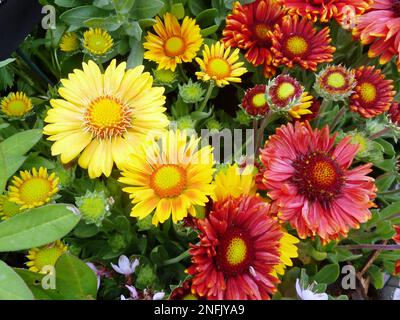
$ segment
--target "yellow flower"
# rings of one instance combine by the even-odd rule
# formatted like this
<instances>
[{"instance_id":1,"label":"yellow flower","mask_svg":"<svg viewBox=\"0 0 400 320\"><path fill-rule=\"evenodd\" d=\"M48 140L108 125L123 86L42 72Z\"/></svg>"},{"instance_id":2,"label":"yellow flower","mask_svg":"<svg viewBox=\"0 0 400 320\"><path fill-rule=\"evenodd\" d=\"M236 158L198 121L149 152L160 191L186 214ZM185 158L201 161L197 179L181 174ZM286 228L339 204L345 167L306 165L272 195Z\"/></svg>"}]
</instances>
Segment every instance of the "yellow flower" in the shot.
<instances>
[{"instance_id":1,"label":"yellow flower","mask_svg":"<svg viewBox=\"0 0 400 320\"><path fill-rule=\"evenodd\" d=\"M14 202L10 200L9 195L0 195L0 216L1 220L5 220L14 216L21 212L20 209L20 205L19 205Z\"/></svg>"},{"instance_id":2,"label":"yellow flower","mask_svg":"<svg viewBox=\"0 0 400 320\"><path fill-rule=\"evenodd\" d=\"M67 163L79 157L78 163L82 168L87 169L91 178L95 178L102 175L109 176L115 163L119 168L126 159L129 153L135 152L136 146L149 136L159 136L165 129L169 123L164 111L165 96L163 96L164 88L158 87L153 87L153 79L148 72L143 73L144 67L140 66L126 71L125 61L117 66L114 59L103 75L98 67L92 60L87 64L83 62L83 70L76 70L66 79L61 80L63 86L59 89L59 93L63 99L54 99L50 101L52 107L48 112L45 120L48 124L44 129L44 134L51 136L47 139L55 142L52 147L52 156L61 155L61 162Z\"/></svg>"},{"instance_id":3,"label":"yellow flower","mask_svg":"<svg viewBox=\"0 0 400 320\"><path fill-rule=\"evenodd\" d=\"M280 240L280 264L274 267L272 274L275 276L280 275L284 275L286 266L293 266L293 263L291 259L298 257L298 250L296 244L299 243L299 239L291 235L284 230L282 230L284 234Z\"/></svg>"},{"instance_id":4,"label":"yellow flower","mask_svg":"<svg viewBox=\"0 0 400 320\"><path fill-rule=\"evenodd\" d=\"M215 187L214 194L212 194L212 199L215 201L221 202L225 201L228 197L237 198L243 195L256 195L255 174L255 166L247 166L243 169L240 169L236 163L220 170L215 176L214 183Z\"/></svg>"},{"instance_id":5,"label":"yellow flower","mask_svg":"<svg viewBox=\"0 0 400 320\"><path fill-rule=\"evenodd\" d=\"M218 42L210 46L206 45L204 46L203 55L203 59L197 58L195 59L200 66L201 71L196 73L198 79L206 82L211 80L215 81L216 85L220 87L227 85L231 82L240 83L241 81L240 77L247 72L247 69L243 67L244 62L237 62L239 58L239 49L237 49L231 53L231 49L229 46L226 50L221 42Z\"/></svg>"},{"instance_id":6,"label":"yellow flower","mask_svg":"<svg viewBox=\"0 0 400 320\"><path fill-rule=\"evenodd\" d=\"M32 103L30 98L26 96L26 94L22 92L18 92L14 93L11 93L6 97L2 99L1 104L1 109L3 113L10 117L21 117L25 115L32 110Z\"/></svg>"},{"instance_id":7,"label":"yellow flower","mask_svg":"<svg viewBox=\"0 0 400 320\"><path fill-rule=\"evenodd\" d=\"M293 118L300 119L302 115L312 114L312 112L309 108L312 106L313 102L313 96L309 95L308 92L304 92L301 97L300 99L300 103L290 108L288 112Z\"/></svg>"},{"instance_id":8,"label":"yellow flower","mask_svg":"<svg viewBox=\"0 0 400 320\"><path fill-rule=\"evenodd\" d=\"M177 130L176 132L170 131L161 138L160 144L155 141L143 146L143 154L133 154L123 170L119 181L127 185L123 190L129 194L134 206L130 215L142 219L155 211L152 221L154 225L165 222L171 215L174 224L183 219L190 213L194 217L196 213L194 206L204 206L208 201L207 196L212 194L213 159L212 150L209 145L197 151L199 140L192 136L188 139L186 132Z\"/></svg>"},{"instance_id":9,"label":"yellow flower","mask_svg":"<svg viewBox=\"0 0 400 320\"><path fill-rule=\"evenodd\" d=\"M196 56L203 42L200 32L201 31L199 26L195 24L195 20L185 16L181 26L176 17L169 13L166 13L164 17L164 22L158 17L156 17L157 23L153 26L156 34L149 32L146 37L146 41L143 46L147 50L144 55L145 58L158 63L158 69L167 69L175 71L177 64L180 64L184 62L191 62Z\"/></svg>"},{"instance_id":10,"label":"yellow flower","mask_svg":"<svg viewBox=\"0 0 400 320\"><path fill-rule=\"evenodd\" d=\"M20 171L20 177L14 176L12 181L12 185L9 188L9 200L14 202L21 206L20 210L28 209L38 207L50 202L51 198L59 191L58 187L59 179L55 176L55 172L50 175L49 176L46 168L40 167L39 170L33 167L32 172L28 171Z\"/></svg>"},{"instance_id":11,"label":"yellow flower","mask_svg":"<svg viewBox=\"0 0 400 320\"><path fill-rule=\"evenodd\" d=\"M79 39L76 33L74 32L66 32L62 37L60 41L59 48L60 46L61 51L67 52L71 52L77 50L79 47Z\"/></svg>"},{"instance_id":12,"label":"yellow flower","mask_svg":"<svg viewBox=\"0 0 400 320\"><path fill-rule=\"evenodd\" d=\"M30 249L27 256L26 256L29 261L26 264L29 268L30 271L35 272L42 273L40 272L46 273L46 270L43 270L44 267L49 266L54 267L59 257L67 251L68 247L59 240L43 247Z\"/></svg>"},{"instance_id":13,"label":"yellow flower","mask_svg":"<svg viewBox=\"0 0 400 320\"><path fill-rule=\"evenodd\" d=\"M91 28L85 32L83 36L84 40L84 47L91 53L95 55L103 55L107 53L113 46L113 40L108 32L100 28Z\"/></svg>"}]
</instances>

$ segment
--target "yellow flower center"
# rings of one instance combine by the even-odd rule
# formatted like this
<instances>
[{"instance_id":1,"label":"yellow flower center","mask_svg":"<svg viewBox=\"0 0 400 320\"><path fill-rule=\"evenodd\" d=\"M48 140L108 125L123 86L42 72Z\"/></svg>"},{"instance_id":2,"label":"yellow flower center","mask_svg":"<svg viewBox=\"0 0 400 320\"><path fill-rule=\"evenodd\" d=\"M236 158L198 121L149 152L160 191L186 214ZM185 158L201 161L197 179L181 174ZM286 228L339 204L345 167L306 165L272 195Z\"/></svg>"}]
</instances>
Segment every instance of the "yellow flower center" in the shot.
<instances>
[{"instance_id":1,"label":"yellow flower center","mask_svg":"<svg viewBox=\"0 0 400 320\"><path fill-rule=\"evenodd\" d=\"M281 84L278 89L277 92L279 99L283 100L287 100L288 99L294 95L296 91L296 89L292 84L288 82L285 82Z\"/></svg>"},{"instance_id":2,"label":"yellow flower center","mask_svg":"<svg viewBox=\"0 0 400 320\"><path fill-rule=\"evenodd\" d=\"M368 146L368 143L366 138L360 134L357 134L352 137L352 142L359 145L359 153L362 153L366 151Z\"/></svg>"},{"instance_id":3,"label":"yellow flower center","mask_svg":"<svg viewBox=\"0 0 400 320\"><path fill-rule=\"evenodd\" d=\"M170 197L174 197L180 195L185 188L187 180L186 173L185 169L177 165L161 165L152 175L150 179L150 184L152 188L156 193L159 197L163 198Z\"/></svg>"},{"instance_id":4,"label":"yellow flower center","mask_svg":"<svg viewBox=\"0 0 400 320\"><path fill-rule=\"evenodd\" d=\"M215 77L218 79L223 79L230 76L231 71L231 67L230 65L225 59L221 58L213 58L209 63L207 68L207 72L211 77Z\"/></svg>"},{"instance_id":5,"label":"yellow flower center","mask_svg":"<svg viewBox=\"0 0 400 320\"><path fill-rule=\"evenodd\" d=\"M336 170L332 165L331 163L325 161L316 162L311 173L313 178L316 183L322 186L329 186L333 184L336 181L337 177Z\"/></svg>"},{"instance_id":6,"label":"yellow flower center","mask_svg":"<svg viewBox=\"0 0 400 320\"><path fill-rule=\"evenodd\" d=\"M266 98L264 93L259 93L254 96L252 101L254 106L257 108L259 108L264 107L267 102Z\"/></svg>"},{"instance_id":7,"label":"yellow flower center","mask_svg":"<svg viewBox=\"0 0 400 320\"><path fill-rule=\"evenodd\" d=\"M287 41L286 47L287 45L287 50L293 54L294 55L300 56L305 54L306 53L308 49L308 45L306 40L302 37L298 36L291 36Z\"/></svg>"},{"instance_id":8,"label":"yellow flower center","mask_svg":"<svg viewBox=\"0 0 400 320\"><path fill-rule=\"evenodd\" d=\"M105 97L100 97L93 101L88 108L85 115L85 123L87 130L99 138L104 139L123 135L132 125L132 112L131 108L125 105L117 98L109 96L103 96Z\"/></svg>"},{"instance_id":9,"label":"yellow flower center","mask_svg":"<svg viewBox=\"0 0 400 320\"><path fill-rule=\"evenodd\" d=\"M229 264L233 266L236 266L241 264L246 258L247 250L247 246L244 240L238 237L234 237L236 238L232 238L227 248L226 253L226 259Z\"/></svg>"},{"instance_id":10,"label":"yellow flower center","mask_svg":"<svg viewBox=\"0 0 400 320\"><path fill-rule=\"evenodd\" d=\"M171 37L166 41L164 46L167 56L172 57L178 56L184 53L185 49L185 43L183 39L179 37L175 36L174 36L172 37Z\"/></svg>"},{"instance_id":11,"label":"yellow flower center","mask_svg":"<svg viewBox=\"0 0 400 320\"><path fill-rule=\"evenodd\" d=\"M24 115L28 108L27 104L22 100L12 100L8 105L8 110L10 114L17 116Z\"/></svg>"},{"instance_id":12,"label":"yellow flower center","mask_svg":"<svg viewBox=\"0 0 400 320\"><path fill-rule=\"evenodd\" d=\"M47 200L51 194L52 190L52 185L50 181L46 179L40 178L32 178L26 181L19 187L20 199L26 204L32 204L44 202L47 202Z\"/></svg>"},{"instance_id":13,"label":"yellow flower center","mask_svg":"<svg viewBox=\"0 0 400 320\"><path fill-rule=\"evenodd\" d=\"M198 299L195 295L191 294L188 294L181 299L183 300L198 300Z\"/></svg>"},{"instance_id":14,"label":"yellow flower center","mask_svg":"<svg viewBox=\"0 0 400 320\"><path fill-rule=\"evenodd\" d=\"M262 24L257 24L255 28L255 33L257 37L261 40L267 40L269 39L269 35L271 30L266 24L260 23Z\"/></svg>"},{"instance_id":15,"label":"yellow flower center","mask_svg":"<svg viewBox=\"0 0 400 320\"><path fill-rule=\"evenodd\" d=\"M58 259L64 252L65 251L55 245L54 247L44 248L39 250L36 255L34 262L36 267L40 272L44 267L49 266L54 266Z\"/></svg>"},{"instance_id":16,"label":"yellow flower center","mask_svg":"<svg viewBox=\"0 0 400 320\"><path fill-rule=\"evenodd\" d=\"M109 34L105 31L101 29L89 29L91 30L85 32L84 35L84 45L86 49L95 54L101 55L106 53L106 52L110 50L113 45L113 40Z\"/></svg>"},{"instance_id":17,"label":"yellow flower center","mask_svg":"<svg viewBox=\"0 0 400 320\"><path fill-rule=\"evenodd\" d=\"M360 91L361 97L364 101L368 102L372 102L376 99L377 95L377 91L375 86L373 84L365 82L360 86L361 90Z\"/></svg>"},{"instance_id":18,"label":"yellow flower center","mask_svg":"<svg viewBox=\"0 0 400 320\"><path fill-rule=\"evenodd\" d=\"M328 85L334 88L341 88L346 85L346 80L343 74L338 72L333 72L335 73L330 74L327 80Z\"/></svg>"}]
</instances>

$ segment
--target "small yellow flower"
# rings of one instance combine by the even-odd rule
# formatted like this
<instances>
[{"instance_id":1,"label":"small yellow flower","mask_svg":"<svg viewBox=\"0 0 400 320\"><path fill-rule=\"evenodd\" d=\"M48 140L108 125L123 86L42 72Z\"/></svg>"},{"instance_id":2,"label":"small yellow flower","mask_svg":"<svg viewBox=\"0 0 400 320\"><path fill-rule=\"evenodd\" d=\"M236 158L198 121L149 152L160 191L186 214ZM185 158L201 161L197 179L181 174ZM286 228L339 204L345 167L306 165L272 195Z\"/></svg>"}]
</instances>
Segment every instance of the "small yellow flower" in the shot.
<instances>
[{"instance_id":1,"label":"small yellow flower","mask_svg":"<svg viewBox=\"0 0 400 320\"><path fill-rule=\"evenodd\" d=\"M271 274L275 276L280 275L284 275L286 266L293 266L293 263L291 259L298 257L298 249L296 245L299 241L299 239L291 235L284 230L283 230L283 235L280 241L280 247L279 249L281 254L280 257L280 263L274 267L274 269Z\"/></svg>"},{"instance_id":2,"label":"small yellow flower","mask_svg":"<svg viewBox=\"0 0 400 320\"><path fill-rule=\"evenodd\" d=\"M74 32L66 32L62 37L60 41L59 48L60 46L61 51L67 52L71 52L76 51L79 47L79 40L78 35Z\"/></svg>"},{"instance_id":3,"label":"small yellow flower","mask_svg":"<svg viewBox=\"0 0 400 320\"><path fill-rule=\"evenodd\" d=\"M312 112L309 108L312 106L313 102L313 96L307 93L309 92L305 92L301 95L300 102L300 103L290 108L291 109L287 112L291 115L290 116L296 119L300 119L302 115L312 114Z\"/></svg>"},{"instance_id":4,"label":"small yellow flower","mask_svg":"<svg viewBox=\"0 0 400 320\"><path fill-rule=\"evenodd\" d=\"M91 28L85 32L83 36L84 38L84 47L91 53L95 55L103 55L110 51L113 46L113 40L108 32L100 28Z\"/></svg>"},{"instance_id":5,"label":"small yellow flower","mask_svg":"<svg viewBox=\"0 0 400 320\"><path fill-rule=\"evenodd\" d=\"M29 267L29 270L33 272L42 273L40 272L47 273L43 268L49 266L54 267L59 257L63 254L68 250L68 247L59 240L43 247L30 249L27 256L26 256L29 261L25 264Z\"/></svg>"},{"instance_id":6,"label":"small yellow flower","mask_svg":"<svg viewBox=\"0 0 400 320\"><path fill-rule=\"evenodd\" d=\"M227 85L231 82L240 83L241 81L240 77L247 72L247 69L243 67L244 62L237 62L239 59L239 49L237 49L231 53L231 49L229 46L226 50L221 42L218 42L210 46L206 45L204 46L203 55L203 59L195 58L200 67L201 71L196 73L198 79L206 82L211 80L215 81L216 85L220 87Z\"/></svg>"},{"instance_id":7,"label":"small yellow flower","mask_svg":"<svg viewBox=\"0 0 400 320\"><path fill-rule=\"evenodd\" d=\"M7 194L5 195L0 195L0 218L1 220L5 220L14 216L21 212L20 209L20 205L16 204L15 202L11 201L9 195Z\"/></svg>"},{"instance_id":8,"label":"small yellow flower","mask_svg":"<svg viewBox=\"0 0 400 320\"><path fill-rule=\"evenodd\" d=\"M14 93L11 93L6 97L2 99L1 104L1 109L3 113L10 117L22 117L32 110L32 102L30 98L26 94L22 92L18 92Z\"/></svg>"},{"instance_id":9,"label":"small yellow flower","mask_svg":"<svg viewBox=\"0 0 400 320\"><path fill-rule=\"evenodd\" d=\"M12 182L13 185L9 187L9 199L21 206L20 210L28 209L38 207L50 202L51 198L58 192L58 187L59 179L55 175L55 173L48 175L46 168L40 167L40 169L33 168L32 172L28 171L20 171L20 177L14 176Z\"/></svg>"},{"instance_id":10,"label":"small yellow flower","mask_svg":"<svg viewBox=\"0 0 400 320\"><path fill-rule=\"evenodd\" d=\"M186 62L191 62L196 56L203 42L200 32L201 31L195 20L185 16L181 26L176 17L169 13L166 13L164 17L164 22L158 17L156 17L157 22L153 27L156 34L149 32L146 37L146 41L143 46L147 50L144 55L145 58L158 63L158 69L166 69L175 71L177 65Z\"/></svg>"}]
</instances>

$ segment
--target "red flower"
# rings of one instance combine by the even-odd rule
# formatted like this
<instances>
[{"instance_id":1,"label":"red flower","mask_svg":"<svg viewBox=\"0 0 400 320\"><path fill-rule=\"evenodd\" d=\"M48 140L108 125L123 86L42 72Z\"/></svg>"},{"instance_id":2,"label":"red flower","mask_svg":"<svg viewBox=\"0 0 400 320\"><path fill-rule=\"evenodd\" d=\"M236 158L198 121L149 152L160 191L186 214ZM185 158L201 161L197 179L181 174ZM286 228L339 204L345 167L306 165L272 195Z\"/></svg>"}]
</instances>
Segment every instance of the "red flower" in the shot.
<instances>
[{"instance_id":1,"label":"red flower","mask_svg":"<svg viewBox=\"0 0 400 320\"><path fill-rule=\"evenodd\" d=\"M277 221L269 215L270 205L257 197L247 196L235 199L229 199L222 203L215 203L213 209L206 219L198 221L200 244L191 246L190 253L192 257L192 266L186 271L193 276L192 283L192 292L202 297L214 300L223 300L269 299L276 290L276 285L279 281L275 276L271 275L274 269L280 262L280 243L283 233Z\"/></svg>"},{"instance_id":2,"label":"red flower","mask_svg":"<svg viewBox=\"0 0 400 320\"><path fill-rule=\"evenodd\" d=\"M264 116L269 110L269 106L266 99L266 85L258 85L246 91L245 95L242 102L242 107L246 113L252 116Z\"/></svg>"},{"instance_id":3,"label":"red flower","mask_svg":"<svg viewBox=\"0 0 400 320\"><path fill-rule=\"evenodd\" d=\"M400 107L399 103L395 101L390 108L388 114L390 121L394 124L398 126L400 126Z\"/></svg>"},{"instance_id":4,"label":"red flower","mask_svg":"<svg viewBox=\"0 0 400 320\"><path fill-rule=\"evenodd\" d=\"M277 72L273 64L273 56L270 50L272 44L271 37L275 24L280 23L284 13L281 7L273 0L257 0L250 4L242 6L239 2L235 2L232 14L228 15L226 22L226 26L223 32L223 41L227 46L236 47L246 50L245 58L255 66L264 65L264 72L266 77L271 77Z\"/></svg>"},{"instance_id":5,"label":"red flower","mask_svg":"<svg viewBox=\"0 0 400 320\"><path fill-rule=\"evenodd\" d=\"M169 298L169 300L199 300L202 299L198 296L192 293L191 288L192 284L192 280L190 279L183 282L182 286L175 288L172 292Z\"/></svg>"},{"instance_id":6,"label":"red flower","mask_svg":"<svg viewBox=\"0 0 400 320\"><path fill-rule=\"evenodd\" d=\"M298 16L285 16L281 25L276 25L275 30L272 36L272 47L271 49L275 56L275 65L278 66L281 64L291 68L298 65L305 69L316 71L318 64L333 61L333 54L337 48L330 46L331 40L328 26L318 32L313 26L313 23L306 19Z\"/></svg>"},{"instance_id":7,"label":"red flower","mask_svg":"<svg viewBox=\"0 0 400 320\"><path fill-rule=\"evenodd\" d=\"M398 244L400 244L400 226L394 226L395 232L396 230L396 234L393 238L394 241Z\"/></svg>"},{"instance_id":8,"label":"red flower","mask_svg":"<svg viewBox=\"0 0 400 320\"><path fill-rule=\"evenodd\" d=\"M279 217L283 222L289 222L297 231L301 238L319 235L324 243L337 239L341 236L346 236L350 228L357 228L360 224L370 219L371 215L369 208L374 205L372 201L376 196L376 189L373 178L367 176L371 171L371 163L350 169L354 157L359 149L358 145L350 144L350 136L334 146L336 135L331 138L328 127L313 130L308 122L304 123L297 122L282 127L270 138L261 154L261 159L266 169L264 173L264 183L269 191L268 195L274 200L281 209Z\"/></svg>"}]
</instances>

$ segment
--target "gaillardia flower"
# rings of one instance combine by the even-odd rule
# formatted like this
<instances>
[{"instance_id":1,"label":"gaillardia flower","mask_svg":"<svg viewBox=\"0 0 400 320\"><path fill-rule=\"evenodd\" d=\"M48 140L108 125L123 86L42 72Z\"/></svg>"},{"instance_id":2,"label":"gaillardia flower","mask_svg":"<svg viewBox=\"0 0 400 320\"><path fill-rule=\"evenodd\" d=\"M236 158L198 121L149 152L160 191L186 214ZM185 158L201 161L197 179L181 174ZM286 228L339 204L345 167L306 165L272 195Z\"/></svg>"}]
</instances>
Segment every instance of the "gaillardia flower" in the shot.
<instances>
[{"instance_id":1,"label":"gaillardia flower","mask_svg":"<svg viewBox=\"0 0 400 320\"><path fill-rule=\"evenodd\" d=\"M223 45L220 41L210 46L206 45L204 46L203 55L203 59L197 58L196 59L201 71L196 73L197 78L205 82L210 81L215 81L216 85L220 87L227 85L231 82L236 83L240 83L241 81L240 77L247 72L247 69L243 67L244 62L237 62L239 59L239 49L234 50L231 54L231 48L224 49Z\"/></svg>"},{"instance_id":2,"label":"gaillardia flower","mask_svg":"<svg viewBox=\"0 0 400 320\"><path fill-rule=\"evenodd\" d=\"M394 91L393 81L386 79L384 74L379 70L371 66L369 67L363 66L356 70L356 77L357 85L353 94L350 98L350 109L354 112L358 113L365 118L373 118L389 110L391 106L396 92Z\"/></svg>"},{"instance_id":3,"label":"gaillardia flower","mask_svg":"<svg viewBox=\"0 0 400 320\"><path fill-rule=\"evenodd\" d=\"M0 218L1 220L5 220L14 216L20 213L21 212L20 207L18 204L10 200L10 198L8 194L4 194L6 195L0 195Z\"/></svg>"},{"instance_id":4,"label":"gaillardia flower","mask_svg":"<svg viewBox=\"0 0 400 320\"><path fill-rule=\"evenodd\" d=\"M278 278L274 275L275 269L281 262L280 242L284 234L277 220L269 215L270 205L258 197L250 196L246 196L234 199L231 198L223 202L214 203L213 209L204 220L197 220L200 241L199 245L191 245L190 253L192 257L192 264L187 271L192 277L192 293L210 300L268 300L276 290L276 286L279 282Z\"/></svg>"},{"instance_id":5,"label":"gaillardia flower","mask_svg":"<svg viewBox=\"0 0 400 320\"><path fill-rule=\"evenodd\" d=\"M9 117L21 118L27 114L32 110L32 104L31 100L25 93L21 92L17 92L15 93L11 93L6 97L3 98L1 102L1 111Z\"/></svg>"},{"instance_id":6,"label":"gaillardia flower","mask_svg":"<svg viewBox=\"0 0 400 320\"><path fill-rule=\"evenodd\" d=\"M101 227L103 219L110 215L110 201L105 195L104 191L96 191L92 192L88 190L84 196L75 198L76 204L80 212L81 212L82 218L87 224L94 224Z\"/></svg>"},{"instance_id":7,"label":"gaillardia flower","mask_svg":"<svg viewBox=\"0 0 400 320\"><path fill-rule=\"evenodd\" d=\"M278 129L275 135L271 136L261 154L261 159L265 167L263 182L267 188L269 197L274 200L279 208L278 218L283 222L289 222L292 227L296 228L300 238L319 236L324 243L337 239L341 236L345 237L351 228L358 228L360 224L369 220L371 216L370 208L374 205L372 201L376 196L376 189L373 178L366 175L371 172L371 163L351 169L349 169L360 146L350 143L351 137L347 137L335 145L335 135L331 138L328 126L321 130L317 129L313 130L308 122L304 123L297 122L293 124L289 124Z\"/></svg>"},{"instance_id":8,"label":"gaillardia flower","mask_svg":"<svg viewBox=\"0 0 400 320\"><path fill-rule=\"evenodd\" d=\"M312 22L303 17L295 16L285 16L281 25L276 25L275 29L272 36L272 51L275 56L275 66L284 65L292 69L296 64L305 69L316 71L319 64L333 61L333 54L336 50L334 46L330 46L331 40L329 33L330 28L326 27L319 31L315 29Z\"/></svg>"},{"instance_id":9,"label":"gaillardia flower","mask_svg":"<svg viewBox=\"0 0 400 320\"><path fill-rule=\"evenodd\" d=\"M191 62L196 56L203 42L200 32L201 31L195 20L185 16L181 26L179 23L177 18L173 15L167 12L164 17L164 22L158 17L156 17L157 22L153 27L156 34L149 32L146 37L146 41L143 46L147 50L143 56L147 59L156 62L158 65L158 69L167 69L175 71L177 65L186 62Z\"/></svg>"},{"instance_id":10,"label":"gaillardia flower","mask_svg":"<svg viewBox=\"0 0 400 320\"><path fill-rule=\"evenodd\" d=\"M239 1L235 2L233 8L233 12L227 16L226 22L226 26L223 32L223 42L228 46L246 50L245 58L255 66L264 65L264 73L266 77L271 77L277 72L273 62L274 57L270 49L272 44L271 39L275 24L280 23L284 13L280 5L273 0L258 0L246 5L241 5Z\"/></svg>"},{"instance_id":11,"label":"gaillardia flower","mask_svg":"<svg viewBox=\"0 0 400 320\"><path fill-rule=\"evenodd\" d=\"M71 52L76 51L79 47L79 40L78 35L74 32L67 32L61 38L59 46L61 51L67 52Z\"/></svg>"},{"instance_id":12,"label":"gaillardia flower","mask_svg":"<svg viewBox=\"0 0 400 320\"><path fill-rule=\"evenodd\" d=\"M179 90L179 94L185 103L196 103L202 101L203 97L205 93L205 89L203 89L201 83L195 82L193 83L191 79L190 78L188 83L183 85L178 85Z\"/></svg>"},{"instance_id":13,"label":"gaillardia flower","mask_svg":"<svg viewBox=\"0 0 400 320\"><path fill-rule=\"evenodd\" d=\"M41 273L41 272L45 273L49 272L42 268L49 267L54 267L59 257L68 251L68 247L58 240L58 241L42 247L29 250L27 257L29 261L26 264L29 268L30 271L35 272Z\"/></svg>"},{"instance_id":14,"label":"gaillardia flower","mask_svg":"<svg viewBox=\"0 0 400 320\"><path fill-rule=\"evenodd\" d=\"M400 105L398 102L394 101L388 112L388 117L391 123L398 127L400 127Z\"/></svg>"},{"instance_id":15,"label":"gaillardia flower","mask_svg":"<svg viewBox=\"0 0 400 320\"><path fill-rule=\"evenodd\" d=\"M104 55L109 52L112 48L114 43L112 37L107 31L100 28L91 28L83 34L83 44L85 49L90 53L94 55L98 55L99 56Z\"/></svg>"},{"instance_id":16,"label":"gaillardia flower","mask_svg":"<svg viewBox=\"0 0 400 320\"><path fill-rule=\"evenodd\" d=\"M67 79L61 79L62 86L59 90L62 99L54 99L50 101L52 107L48 112L45 121L49 124L44 127L44 134L51 136L47 139L55 142L52 147L52 156L61 155L61 162L67 163L79 157L78 163L82 168L87 169L91 178L95 178L102 175L109 176L112 170L114 161L119 168L127 158L128 154L134 151L137 145L143 141L149 136L156 136L162 133L168 125L168 120L164 112L165 97L163 96L164 88L152 87L153 79L148 72L143 73L144 66L140 66L126 71L126 63L122 63L117 66L114 59L103 75L98 66L92 61L83 64L83 70L74 70Z\"/></svg>"},{"instance_id":17,"label":"gaillardia flower","mask_svg":"<svg viewBox=\"0 0 400 320\"><path fill-rule=\"evenodd\" d=\"M12 184L9 188L9 200L19 205L20 205L20 210L29 209L41 206L51 201L52 197L58 192L59 188L58 189L59 179L55 176L55 172L49 175L46 168L40 167L38 171L35 167L30 171L20 171L19 176L14 176L12 180Z\"/></svg>"},{"instance_id":18,"label":"gaillardia flower","mask_svg":"<svg viewBox=\"0 0 400 320\"><path fill-rule=\"evenodd\" d=\"M316 81L314 87L315 90L321 98L323 98L329 101L343 101L349 97L355 91L353 91L357 83L355 79L355 72L344 67L340 65L338 66L330 66L322 70L316 77Z\"/></svg>"},{"instance_id":19,"label":"gaillardia flower","mask_svg":"<svg viewBox=\"0 0 400 320\"><path fill-rule=\"evenodd\" d=\"M174 224L188 216L188 212L194 217L196 213L194 206L205 206L212 191L213 160L212 149L208 146L198 150L199 139L192 136L188 139L186 132L177 130L166 133L161 139L161 144L155 141L143 145L143 154L132 154L122 171L122 176L119 181L127 185L123 190L129 194L134 206L130 215L142 219L154 211L153 218L153 224L163 223L172 216Z\"/></svg>"},{"instance_id":20,"label":"gaillardia flower","mask_svg":"<svg viewBox=\"0 0 400 320\"><path fill-rule=\"evenodd\" d=\"M346 16L348 9L354 10L354 15L361 15L368 9L373 1L371 0L297 0L279 0L289 11L290 14L297 14L306 17L314 22L320 21L323 22L329 22L333 18L340 23Z\"/></svg>"},{"instance_id":21,"label":"gaillardia flower","mask_svg":"<svg viewBox=\"0 0 400 320\"><path fill-rule=\"evenodd\" d=\"M241 104L242 109L249 115L255 117L262 117L266 115L269 111L269 107L266 96L266 85L257 85L252 88L247 90Z\"/></svg>"}]
</instances>

